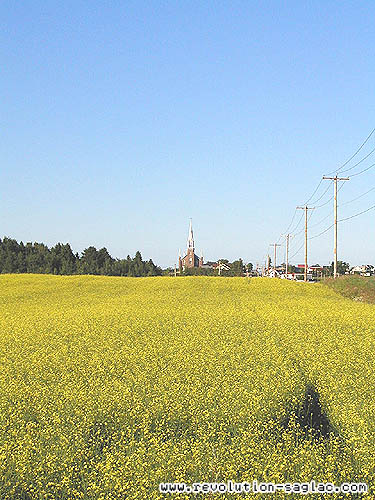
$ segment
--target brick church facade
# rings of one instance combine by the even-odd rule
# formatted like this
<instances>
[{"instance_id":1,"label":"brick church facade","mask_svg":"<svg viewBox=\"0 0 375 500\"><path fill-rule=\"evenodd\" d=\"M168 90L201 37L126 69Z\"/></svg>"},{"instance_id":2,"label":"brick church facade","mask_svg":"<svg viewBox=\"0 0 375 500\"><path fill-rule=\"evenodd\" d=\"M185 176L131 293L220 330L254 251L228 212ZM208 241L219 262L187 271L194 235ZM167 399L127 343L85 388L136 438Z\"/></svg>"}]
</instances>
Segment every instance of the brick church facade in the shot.
<instances>
[{"instance_id":1,"label":"brick church facade","mask_svg":"<svg viewBox=\"0 0 375 500\"><path fill-rule=\"evenodd\" d=\"M182 271L187 268L202 267L203 263L203 256L199 257L195 254L195 248L193 234L192 223L190 219L189 232L188 237L186 254L182 257L180 252L179 257L179 270Z\"/></svg>"}]
</instances>

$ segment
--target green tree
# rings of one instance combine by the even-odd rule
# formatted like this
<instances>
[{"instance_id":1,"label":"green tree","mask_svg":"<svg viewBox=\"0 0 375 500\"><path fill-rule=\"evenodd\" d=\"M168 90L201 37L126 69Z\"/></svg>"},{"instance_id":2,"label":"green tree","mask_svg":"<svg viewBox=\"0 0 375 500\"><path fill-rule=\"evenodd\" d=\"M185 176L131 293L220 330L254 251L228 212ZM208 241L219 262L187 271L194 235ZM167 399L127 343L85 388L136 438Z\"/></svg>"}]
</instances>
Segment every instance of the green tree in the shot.
<instances>
[{"instance_id":1,"label":"green tree","mask_svg":"<svg viewBox=\"0 0 375 500\"><path fill-rule=\"evenodd\" d=\"M342 261L338 261L337 264L337 272L339 275L343 275L347 272L348 272L350 268L350 264L346 262ZM331 267L331 274L333 274L334 270L334 263L332 260Z\"/></svg>"},{"instance_id":2,"label":"green tree","mask_svg":"<svg viewBox=\"0 0 375 500\"><path fill-rule=\"evenodd\" d=\"M93 246L86 248L80 257L78 253L74 254L69 244L58 243L50 249L42 243L28 243L24 245L22 241L18 244L16 240L5 237L0 241L0 273L21 273L25 272L32 273L73 274L95 274L125 276L153 276L162 274L161 268L155 265L151 258L144 262L141 254L138 250L133 259L128 255L126 259L113 259L105 247L98 250Z\"/></svg>"},{"instance_id":3,"label":"green tree","mask_svg":"<svg viewBox=\"0 0 375 500\"><path fill-rule=\"evenodd\" d=\"M79 267L80 274L91 274L95 275L100 273L99 272L97 260L97 256L98 252L96 248L91 246L83 250Z\"/></svg>"},{"instance_id":4,"label":"green tree","mask_svg":"<svg viewBox=\"0 0 375 500\"><path fill-rule=\"evenodd\" d=\"M234 276L243 276L244 269L244 265L242 259L240 258L232 263L231 265L231 269L230 274Z\"/></svg>"}]
</instances>

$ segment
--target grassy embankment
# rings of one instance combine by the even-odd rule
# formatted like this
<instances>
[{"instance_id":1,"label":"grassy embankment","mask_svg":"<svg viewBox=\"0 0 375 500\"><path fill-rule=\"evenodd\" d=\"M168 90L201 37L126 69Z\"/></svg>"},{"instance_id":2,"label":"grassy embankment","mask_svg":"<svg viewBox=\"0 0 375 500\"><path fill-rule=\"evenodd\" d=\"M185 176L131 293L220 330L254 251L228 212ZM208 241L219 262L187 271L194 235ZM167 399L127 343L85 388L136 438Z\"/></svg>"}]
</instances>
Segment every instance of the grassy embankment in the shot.
<instances>
[{"instance_id":1,"label":"grassy embankment","mask_svg":"<svg viewBox=\"0 0 375 500\"><path fill-rule=\"evenodd\" d=\"M359 302L363 302L375 304L375 277L349 276L342 276L337 279L330 278L323 281L323 283L331 288L336 292L343 296Z\"/></svg>"}]
</instances>

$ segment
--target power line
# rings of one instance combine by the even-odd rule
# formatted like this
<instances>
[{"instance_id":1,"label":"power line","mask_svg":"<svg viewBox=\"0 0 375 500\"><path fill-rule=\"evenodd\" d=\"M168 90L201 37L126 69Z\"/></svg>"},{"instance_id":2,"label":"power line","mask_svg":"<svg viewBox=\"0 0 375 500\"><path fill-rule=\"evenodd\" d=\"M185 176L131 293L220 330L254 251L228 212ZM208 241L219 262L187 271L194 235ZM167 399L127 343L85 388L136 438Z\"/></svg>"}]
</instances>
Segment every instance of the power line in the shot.
<instances>
[{"instance_id":1,"label":"power line","mask_svg":"<svg viewBox=\"0 0 375 500\"><path fill-rule=\"evenodd\" d=\"M290 260L294 258L302 249L304 247L304 243L302 243L302 244L299 248L289 259Z\"/></svg>"},{"instance_id":2,"label":"power line","mask_svg":"<svg viewBox=\"0 0 375 500\"><path fill-rule=\"evenodd\" d=\"M292 219L288 227L286 232L288 232L288 231L292 225L293 222L296 214L297 214L297 209L295 209Z\"/></svg>"},{"instance_id":3,"label":"power line","mask_svg":"<svg viewBox=\"0 0 375 500\"><path fill-rule=\"evenodd\" d=\"M318 237L324 234L325 233L335 225L333 224L330 225L330 226L320 233L316 235L310 237L309 239L313 239Z\"/></svg>"},{"instance_id":4,"label":"power line","mask_svg":"<svg viewBox=\"0 0 375 500\"><path fill-rule=\"evenodd\" d=\"M348 220L356 217L372 210L375 208L375 205L372 206L365 210L353 215L339 220L338 222L340 222Z\"/></svg>"},{"instance_id":5,"label":"power line","mask_svg":"<svg viewBox=\"0 0 375 500\"><path fill-rule=\"evenodd\" d=\"M291 246L293 250L295 248L298 242L298 240L295 240ZM293 235L292 235L293 237L295 236Z\"/></svg>"},{"instance_id":6,"label":"power line","mask_svg":"<svg viewBox=\"0 0 375 500\"><path fill-rule=\"evenodd\" d=\"M368 158L375 150L375 148L374 148L363 158L361 160L351 167L342 171L341 170L341 174L354 169L357 166Z\"/></svg>"},{"instance_id":7,"label":"power line","mask_svg":"<svg viewBox=\"0 0 375 500\"><path fill-rule=\"evenodd\" d=\"M295 226L291 232L293 237L294 236L297 234L300 234L303 230L295 234L294 232L299 226L303 219L304 215L303 213L302 213L300 218ZM299 209L296 208L294 213L290 224L289 225L285 234L287 234L291 227L297 213L297 210ZM277 241L278 244L282 238L283 238L284 234L281 234ZM311 214L310 217L311 219Z\"/></svg>"},{"instance_id":8,"label":"power line","mask_svg":"<svg viewBox=\"0 0 375 500\"><path fill-rule=\"evenodd\" d=\"M310 225L310 229L312 227L315 227L319 225L330 217L331 217L331 214L328 214L327 216L322 219L318 222L314 224L311 226Z\"/></svg>"},{"instance_id":9,"label":"power line","mask_svg":"<svg viewBox=\"0 0 375 500\"><path fill-rule=\"evenodd\" d=\"M316 208L320 208L326 205L331 201L333 200L334 196L332 195L327 201L322 204L315 207ZM344 183L343 181L340 187L339 185L338 192L342 189L343 185L344 187ZM329 184L328 187L329 189Z\"/></svg>"},{"instance_id":10,"label":"power line","mask_svg":"<svg viewBox=\"0 0 375 500\"><path fill-rule=\"evenodd\" d=\"M297 213L297 207L294 212L290 223L289 224L289 225L285 232L280 235L277 241L278 244L283 237L285 233L286 234L289 232L289 231L292 225L294 220ZM298 222L294 229L295 230L299 225L302 220L303 216L303 213L301 217L301 218Z\"/></svg>"},{"instance_id":11,"label":"power line","mask_svg":"<svg viewBox=\"0 0 375 500\"><path fill-rule=\"evenodd\" d=\"M305 231L304 227L303 229L296 233L293 233L293 236L298 236L296 235L300 234ZM309 222L313 214L313 212L311 212L309 216L308 221ZM302 219L303 217L303 212L302 214Z\"/></svg>"},{"instance_id":12,"label":"power line","mask_svg":"<svg viewBox=\"0 0 375 500\"><path fill-rule=\"evenodd\" d=\"M341 171L358 153L359 153L369 140L375 132L375 128L374 128L355 152L352 156L341 165L338 169L331 172L326 175ZM357 166L370 156L375 151L375 147L363 158L353 166L348 169L345 169L344 172L351 170ZM320 181L312 194L305 204L306 205L308 204L318 191L322 183L323 179L321 177ZM329 187L328 185L327 187L317 200L314 201L314 205L323 198L328 191ZM315 208L320 208L328 204L334 197L333 195L325 202L319 205L315 205ZM351 175L351 176L359 175L365 172L374 166L374 164L362 171ZM298 223L293 230L292 233L298 228L303 218L303 213ZM344 183L342 183L338 190L339 191L343 188ZM288 229L290 229L291 223ZM293 219L295 216L294 212Z\"/></svg>"},{"instance_id":13,"label":"power line","mask_svg":"<svg viewBox=\"0 0 375 500\"><path fill-rule=\"evenodd\" d=\"M351 216L344 218L338 220L337 222L341 222L346 221L361 215L374 209L375 209L375 204L367 209ZM335 225L333 224L331 224L331 225L321 232L319 234L309 237L309 239L313 239L318 237L324 234Z\"/></svg>"},{"instance_id":14,"label":"power line","mask_svg":"<svg viewBox=\"0 0 375 500\"><path fill-rule=\"evenodd\" d=\"M285 233L289 233L288 232L292 225L294 220L297 213L297 209L295 209L293 216L289 225L285 232ZM278 240L279 241L282 237L282 236L281 234Z\"/></svg>"},{"instance_id":15,"label":"power line","mask_svg":"<svg viewBox=\"0 0 375 500\"><path fill-rule=\"evenodd\" d=\"M339 171L347 172L351 171L367 159L375 152L375 148L349 168L345 169L344 168L363 148L371 138L375 132L375 128L374 128L354 153L343 164L333 171L328 173L327 176L336 173L334 180L335 180L335 194L322 204L314 206L316 208L320 208L328 204L333 198L335 201L335 213L337 210L337 193L342 189L344 182L337 188L337 181L340 181L337 175ZM307 223L311 220L312 213L307 221L307 205L314 197L318 192L324 178L323 176L320 180L314 191L305 203L305 207L297 207L305 209L305 255L307 251L307 240L316 238L324 234L332 227L336 224L335 235L337 230L337 222L345 221L363 214L375 208L375 205L365 210L351 216L338 220L335 215L335 223L330 226L320 233L311 237L307 238ZM300 218L297 223L291 231L296 236L304 231L303 229L295 233L295 232L299 227L303 219L304 214L302 213ZM342 204L345 205L357 200L374 190L374 187L351 200ZM349 177L360 175L375 167L375 163L358 172L354 173ZM284 234L289 232L295 220L297 209L295 209L288 227ZM324 198L329 189L329 184L322 194L315 200L314 204L315 204ZM328 215L312 226L313 227L317 226L326 220L330 216ZM275 253L278 245L283 235L280 236L275 245ZM290 257L292 259L300 251L303 245ZM335 248L334 252L337 252L335 242ZM350 179L341 179L345 181Z\"/></svg>"},{"instance_id":16,"label":"power line","mask_svg":"<svg viewBox=\"0 0 375 500\"><path fill-rule=\"evenodd\" d=\"M353 199L343 203L340 205L339 205L340 207L351 203L361 198L370 192L374 190L375 190L375 187L374 187L369 190Z\"/></svg>"},{"instance_id":17,"label":"power line","mask_svg":"<svg viewBox=\"0 0 375 500\"><path fill-rule=\"evenodd\" d=\"M292 218L287 229L286 229L285 233L288 233L289 230L292 225L296 215L297 211L297 209L296 208L293 214ZM282 238L284 233L280 235L277 241L278 244Z\"/></svg>"},{"instance_id":18,"label":"power line","mask_svg":"<svg viewBox=\"0 0 375 500\"><path fill-rule=\"evenodd\" d=\"M314 204L321 200L327 192L330 186L328 185L327 187L321 196L316 200L315 200Z\"/></svg>"},{"instance_id":19,"label":"power line","mask_svg":"<svg viewBox=\"0 0 375 500\"><path fill-rule=\"evenodd\" d=\"M346 217L338 220L337 222L343 222L359 216L370 211L375 209L375 205L374 205L362 211L352 215L353 216ZM319 233L315 235L308 238L309 240L317 238L328 232L333 226L334 228L334 224L332 224ZM302 243L302 244L294 254L288 259L292 259L300 252L304 245L304 243ZM318 223L313 226L311 227L313 227L319 224L325 220L328 216L324 219L323 219ZM375 189L375 187L368 191L369 192Z\"/></svg>"},{"instance_id":20,"label":"power line","mask_svg":"<svg viewBox=\"0 0 375 500\"><path fill-rule=\"evenodd\" d=\"M353 154L351 158L340 167L337 171L338 172L352 159L353 159L366 143L374 132L375 128L374 128L370 135L369 135L365 141L357 151ZM344 172L348 170L348 171L353 169L363 161L369 157L375 150L375 147L368 155L363 158L356 164L352 167L348 169L344 170ZM318 190L321 184L323 179L321 179L314 191L310 197L307 201L306 204L308 204L314 196ZM329 187L327 187L327 188L319 198L313 202L315 204L323 198L327 191L328 191ZM334 171L329 173L326 175L331 175L331 174L336 172L336 170Z\"/></svg>"},{"instance_id":21,"label":"power line","mask_svg":"<svg viewBox=\"0 0 375 500\"><path fill-rule=\"evenodd\" d=\"M294 230L297 229L304 217L304 213L302 212L301 216L298 222L294 228ZM298 233L293 232L291 235L293 238L298 235L305 231L304 227L303 229L297 232ZM289 258L291 259L297 254L302 247L303 247L304 243L303 243L301 247L297 250L295 254L294 254ZM314 212L311 212L308 219L309 221L311 217L313 213ZM294 243L297 243L298 238L297 240L294 240ZM293 245L292 243L292 246L295 246L295 244ZM297 209L296 210L297 212Z\"/></svg>"},{"instance_id":22,"label":"power line","mask_svg":"<svg viewBox=\"0 0 375 500\"><path fill-rule=\"evenodd\" d=\"M299 226L303 219L304 215L303 213L302 213L300 218L297 224L293 229L292 231L291 229L291 233L293 233L294 235L294 233ZM297 209L296 210L297 212Z\"/></svg>"},{"instance_id":23,"label":"power line","mask_svg":"<svg viewBox=\"0 0 375 500\"><path fill-rule=\"evenodd\" d=\"M305 203L305 205L307 205L313 197L318 190L322 182L322 179L321 179L318 185L313 193L310 197Z\"/></svg>"},{"instance_id":24,"label":"power line","mask_svg":"<svg viewBox=\"0 0 375 500\"><path fill-rule=\"evenodd\" d=\"M340 172L359 152L365 145L374 133L375 131L375 127L370 133L363 143L361 145L351 157L343 164L337 169L333 170L333 171L328 173L327 175L332 175L332 174Z\"/></svg>"},{"instance_id":25,"label":"power line","mask_svg":"<svg viewBox=\"0 0 375 500\"><path fill-rule=\"evenodd\" d=\"M332 224L320 233L316 235L312 236L308 238L310 240L318 237L324 234L325 233L335 225L333 224ZM299 251L303 248L304 244L304 242L299 248L290 258L291 259L296 255L297 255Z\"/></svg>"},{"instance_id":26,"label":"power line","mask_svg":"<svg viewBox=\"0 0 375 500\"><path fill-rule=\"evenodd\" d=\"M344 218L338 220L337 222L341 222L346 221L361 215L375 209L375 205L374 205L362 211L351 216ZM324 234L325 233L335 225L333 224L332 224L320 233L316 235L310 237L309 239L313 239L318 237ZM321 222L323 222L324 219L320 221Z\"/></svg>"},{"instance_id":27,"label":"power line","mask_svg":"<svg viewBox=\"0 0 375 500\"><path fill-rule=\"evenodd\" d=\"M338 220L337 222L341 222L346 221L361 215L375 209L375 205L374 205L362 211L351 216L344 218ZM333 224L330 225L330 226L325 229L325 230L318 234L310 237L309 239L313 239L318 237L324 234L325 233L335 225ZM324 220L320 221L321 222Z\"/></svg>"},{"instance_id":28,"label":"power line","mask_svg":"<svg viewBox=\"0 0 375 500\"><path fill-rule=\"evenodd\" d=\"M375 163L371 165L365 169L361 171L350 175L350 177L353 177L361 174L367 171L375 166Z\"/></svg>"}]
</instances>

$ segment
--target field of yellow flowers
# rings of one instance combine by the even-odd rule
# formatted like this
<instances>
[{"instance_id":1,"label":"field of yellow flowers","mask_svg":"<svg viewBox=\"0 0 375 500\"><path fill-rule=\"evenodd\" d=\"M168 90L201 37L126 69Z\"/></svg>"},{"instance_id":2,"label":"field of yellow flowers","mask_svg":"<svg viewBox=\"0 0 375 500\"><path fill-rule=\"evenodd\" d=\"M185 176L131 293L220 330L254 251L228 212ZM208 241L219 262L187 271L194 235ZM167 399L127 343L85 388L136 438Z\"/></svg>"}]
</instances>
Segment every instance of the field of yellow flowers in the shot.
<instances>
[{"instance_id":1,"label":"field of yellow flowers","mask_svg":"<svg viewBox=\"0 0 375 500\"><path fill-rule=\"evenodd\" d=\"M375 306L347 300L323 285L286 282L268 279L194 277L126 278L87 276L0 275L0 499L110 499L149 500L163 498L157 487L161 481L195 482L200 481L331 481L337 484L346 481L366 481L372 490L375 485Z\"/></svg>"}]
</instances>

